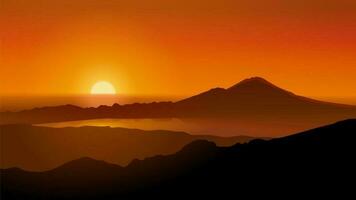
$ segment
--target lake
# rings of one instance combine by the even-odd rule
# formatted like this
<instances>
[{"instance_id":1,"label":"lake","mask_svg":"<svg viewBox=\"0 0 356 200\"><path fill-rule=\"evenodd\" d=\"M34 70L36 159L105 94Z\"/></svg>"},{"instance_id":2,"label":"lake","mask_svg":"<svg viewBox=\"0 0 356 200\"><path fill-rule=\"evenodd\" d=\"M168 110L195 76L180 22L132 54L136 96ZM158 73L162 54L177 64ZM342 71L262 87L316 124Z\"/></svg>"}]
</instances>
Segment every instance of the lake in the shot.
<instances>
[{"instance_id":1,"label":"lake","mask_svg":"<svg viewBox=\"0 0 356 200\"><path fill-rule=\"evenodd\" d=\"M37 124L39 126L53 127L57 128L66 127L97 126L103 126L118 127L139 129L146 130L164 130L181 131L197 135L203 135L232 136L236 136L243 135L257 137L277 137L291 134L312 128L317 126L320 124L310 124L303 122L290 122L276 119L274 120L248 119L232 119L192 118L185 119L177 118L166 118L162 119L102 119L86 120L62 122L55 123Z\"/></svg>"}]
</instances>

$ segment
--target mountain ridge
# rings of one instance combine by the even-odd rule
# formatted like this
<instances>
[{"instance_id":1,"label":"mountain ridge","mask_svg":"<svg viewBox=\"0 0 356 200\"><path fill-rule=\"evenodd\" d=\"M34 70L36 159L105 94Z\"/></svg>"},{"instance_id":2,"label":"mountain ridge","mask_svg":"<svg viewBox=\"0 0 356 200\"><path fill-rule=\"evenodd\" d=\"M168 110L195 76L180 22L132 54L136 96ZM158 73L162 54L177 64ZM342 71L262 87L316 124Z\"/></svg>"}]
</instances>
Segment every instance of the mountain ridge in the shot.
<instances>
[{"instance_id":1,"label":"mountain ridge","mask_svg":"<svg viewBox=\"0 0 356 200\"><path fill-rule=\"evenodd\" d=\"M226 89L222 88L215 88L185 99L175 102L165 102L137 103L121 105L117 104L110 106L103 105L96 107L83 108L72 105L66 105L55 107L48 107L38 108L16 112L0 112L0 124L36 124L97 119L139 119L154 118L203 119L216 119L220 120L231 121L236 119L240 121L224 125L226 127L230 126L236 128L233 124L239 124L238 130L244 134L255 135L266 134L267 132L258 131L269 127L268 136L279 135L285 133L293 133L332 122L356 117L356 106L326 102L300 96L276 86L263 78L257 77L243 80L236 84ZM281 125L272 126L277 123ZM218 133L223 135L226 133Z\"/></svg>"},{"instance_id":2,"label":"mountain ridge","mask_svg":"<svg viewBox=\"0 0 356 200\"><path fill-rule=\"evenodd\" d=\"M116 127L97 127L93 126L54 128L29 125L13 125L0 125L1 153L0 168L19 167L32 171L41 171L51 169L65 162L85 156L124 166L128 165L133 159L140 159L158 154L165 155L173 153L192 141L202 139L214 142L220 146L229 146L236 143L244 143L255 138L253 137L243 136L223 137L208 135L192 135L185 132L177 131L153 130L152 131L136 129L131 129ZM117 152L115 155L111 152Z\"/></svg>"},{"instance_id":3,"label":"mountain ridge","mask_svg":"<svg viewBox=\"0 0 356 200\"><path fill-rule=\"evenodd\" d=\"M355 107L356 107L356 105L337 103L319 100L314 99L298 95L294 93L277 86L265 79L261 77L256 76L254 77L244 79L237 83L227 88L217 87L208 90L198 94L175 102L169 101L165 101L145 103L139 103L121 104L115 103L110 106L106 105L100 105L96 107L83 107L71 104L68 104L56 106L50 106L36 107L31 109L27 109L20 111L4 111L0 113L18 113L26 111L46 109L62 108L70 110L83 109L94 109L113 107L132 106L137 105L160 104L174 104L199 95L209 93L217 93L225 91L232 91L240 88L240 87L248 85L249 86L254 85L257 83L260 85L267 86L274 89L281 91L292 96L305 98L313 101L326 103L327 104L331 104L340 106Z\"/></svg>"},{"instance_id":4,"label":"mountain ridge","mask_svg":"<svg viewBox=\"0 0 356 200\"><path fill-rule=\"evenodd\" d=\"M332 137L338 130L339 126L343 127L345 131L350 133L356 130L356 119L348 119L340 121L327 125L315 128L302 132L278 138L268 139L270 140L256 138L252 140L245 143L237 143L230 146L225 147L217 146L215 142L213 142L203 139L198 139L191 142L183 146L180 150L175 153L167 155L157 155L149 157L142 159L135 159L128 164L128 165L124 167L120 165L111 163L103 160L96 159L86 156L75 159L67 162L47 171L54 171L60 169L74 166L79 164L80 165L83 163L90 164L94 163L100 165L115 166L119 168L129 168L133 163L136 164L140 162L145 162L145 160L150 160L156 158L160 158L169 157L175 154L185 154L190 153L195 151L199 153L213 149L221 149L238 148L241 146L247 146L251 144L275 143L280 141L284 142L291 139L298 140L305 138L314 138L319 136ZM33 172L31 171L25 170L18 167L12 167L0 169L2 171L13 170L18 171L29 172ZM343 136L347 135L355 139L356 135L349 134L342 132ZM32 173L38 173L37 171Z\"/></svg>"},{"instance_id":5,"label":"mountain ridge","mask_svg":"<svg viewBox=\"0 0 356 200\"><path fill-rule=\"evenodd\" d=\"M349 181L354 180L352 175L355 165L352 159L355 146L356 119L350 119L285 137L278 138L267 141L261 140L254 140L245 144L239 144L228 147L218 147L206 141L194 141L174 154L163 156L157 156L134 161L124 168L107 164L105 170L89 173L90 171L63 174L62 171L54 170L37 173L15 170L0 170L3 183L2 197L36 199L40 197L48 199L76 199L85 197L89 199L117 198L132 199L143 197L154 197L158 199L165 199L170 195L177 197L183 197L187 195L196 195L207 198L216 195L228 196L241 192L251 191L251 187L255 190L269 192L265 194L271 194L278 195L280 189L290 192L296 191L300 194L323 194L327 191L352 192L353 188L349 187ZM86 158L91 163L101 162ZM84 167L80 165L78 169Z\"/></svg>"}]
</instances>

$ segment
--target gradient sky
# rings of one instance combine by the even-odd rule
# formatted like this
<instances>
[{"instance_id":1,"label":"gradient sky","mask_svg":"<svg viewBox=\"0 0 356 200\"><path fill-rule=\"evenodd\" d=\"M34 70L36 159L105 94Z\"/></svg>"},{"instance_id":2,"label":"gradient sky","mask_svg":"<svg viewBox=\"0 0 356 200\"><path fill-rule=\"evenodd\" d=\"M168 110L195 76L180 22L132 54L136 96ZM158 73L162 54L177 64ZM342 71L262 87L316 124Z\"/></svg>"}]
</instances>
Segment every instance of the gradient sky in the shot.
<instances>
[{"instance_id":1,"label":"gradient sky","mask_svg":"<svg viewBox=\"0 0 356 200\"><path fill-rule=\"evenodd\" d=\"M5 0L1 0L0 15L1 19L0 74L0 95L65 95L89 93L91 86L97 81L104 80L113 83L119 94L146 95L190 95L215 87L228 87L245 78L253 76L261 76L282 87L302 95L326 97L343 97L356 96L356 1L352 0L199 0L129 0Z\"/></svg>"}]
</instances>

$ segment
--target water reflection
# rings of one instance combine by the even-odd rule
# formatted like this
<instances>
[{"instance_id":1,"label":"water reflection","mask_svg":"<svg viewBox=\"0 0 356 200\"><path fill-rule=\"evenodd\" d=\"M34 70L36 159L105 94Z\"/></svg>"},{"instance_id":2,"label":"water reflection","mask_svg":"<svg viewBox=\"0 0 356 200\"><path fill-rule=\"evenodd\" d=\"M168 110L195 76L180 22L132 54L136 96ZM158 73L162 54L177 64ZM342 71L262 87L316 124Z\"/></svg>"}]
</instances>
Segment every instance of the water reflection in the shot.
<instances>
[{"instance_id":1,"label":"water reflection","mask_svg":"<svg viewBox=\"0 0 356 200\"><path fill-rule=\"evenodd\" d=\"M99 126L103 126L118 127L139 129L146 130L163 130L182 131L198 135L207 135L230 136L244 135L258 137L273 137L291 134L318 126L318 124L310 124L303 122L294 122L292 123L279 120L258 120L236 119L223 119L191 118L187 119L173 118L162 118L158 119L100 119L88 120L72 121L55 123L39 124L41 126L45 126L58 128L63 127Z\"/></svg>"}]
</instances>

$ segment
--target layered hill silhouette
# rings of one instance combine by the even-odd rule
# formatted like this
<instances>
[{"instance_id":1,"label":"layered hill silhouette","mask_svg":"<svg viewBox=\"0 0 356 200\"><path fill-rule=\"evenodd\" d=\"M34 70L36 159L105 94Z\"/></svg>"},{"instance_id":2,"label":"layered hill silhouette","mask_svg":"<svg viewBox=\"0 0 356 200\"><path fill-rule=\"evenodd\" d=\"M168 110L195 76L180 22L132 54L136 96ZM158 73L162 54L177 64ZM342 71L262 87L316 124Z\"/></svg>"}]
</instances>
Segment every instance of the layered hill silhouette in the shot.
<instances>
[{"instance_id":1,"label":"layered hill silhouette","mask_svg":"<svg viewBox=\"0 0 356 200\"><path fill-rule=\"evenodd\" d=\"M350 118L356 117L356 106L338 104L319 101L299 96L278 87L262 78L256 77L241 81L228 89L216 88L189 98L176 102L160 102L146 103L142 104L138 103L123 105L115 104L111 106L100 106L96 108L83 108L71 105L67 105L52 107L45 107L17 112L4 112L0 113L2 124L17 123L24 123L29 124L79 120L105 118L170 118L174 117L179 118L203 117L226 118L299 118L303 119L307 118L319 120L324 123Z\"/></svg>"},{"instance_id":2,"label":"layered hill silhouette","mask_svg":"<svg viewBox=\"0 0 356 200\"><path fill-rule=\"evenodd\" d=\"M201 139L211 141L220 146L230 146L237 143L245 143L255 138L245 136L225 137L221 137L205 135L193 135L183 132L178 132L158 130L154 131L146 131L135 129L116 128L104 127L54 128L33 126L29 125L0 125L1 153L0 168L18 167L32 171L42 171L51 169L65 162L86 156L125 166L134 159L141 159L156 155L165 155L175 153L185 145L195 140Z\"/></svg>"},{"instance_id":3,"label":"layered hill silhouette","mask_svg":"<svg viewBox=\"0 0 356 200\"><path fill-rule=\"evenodd\" d=\"M85 157L78 160L74 160L56 168L45 172L30 172L15 168L1 170L2 188L2 199L126 199L149 198L161 199L180 198L213 198L232 197L244 195L252 196L259 194L265 197L292 195L297 196L316 194L320 197L334 193L340 197L348 194L352 195L355 165L354 161L356 124L356 119L351 119L290 136L267 141L261 140L254 140L245 144L237 144L230 147L217 147L214 143L202 140L195 141L187 145L175 154L164 156L157 156L141 160L135 160L125 167L115 165Z\"/></svg>"}]
</instances>

